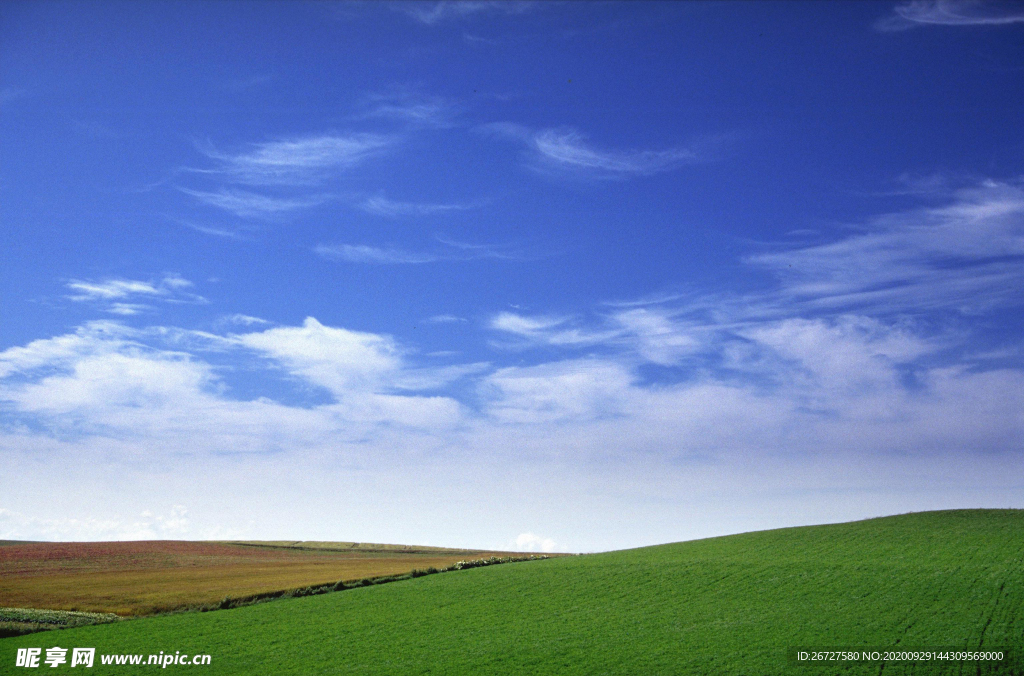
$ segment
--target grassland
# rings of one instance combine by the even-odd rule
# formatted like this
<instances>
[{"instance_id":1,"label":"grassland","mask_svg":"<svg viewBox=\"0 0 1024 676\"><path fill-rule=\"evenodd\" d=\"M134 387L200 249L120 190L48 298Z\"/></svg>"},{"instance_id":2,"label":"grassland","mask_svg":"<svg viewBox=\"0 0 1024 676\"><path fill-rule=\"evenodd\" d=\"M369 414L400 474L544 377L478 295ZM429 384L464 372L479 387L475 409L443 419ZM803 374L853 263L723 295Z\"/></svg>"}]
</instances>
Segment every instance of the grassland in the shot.
<instances>
[{"instance_id":1,"label":"grassland","mask_svg":"<svg viewBox=\"0 0 1024 676\"><path fill-rule=\"evenodd\" d=\"M480 673L535 674L698 674L764 676L787 674L1001 674L1024 675L1024 512L1017 510L967 510L915 514L844 524L769 531L602 554L512 564L423 577L402 582L210 613L173 615L0 640L0 665L13 664L16 647L52 645L38 637L60 636L60 646L96 646L98 654L176 651L211 654L205 674L447 674ZM922 663L797 665L787 655L797 647L933 647L1010 649L1000 664ZM123 673L126 668L97 666L94 673Z\"/></svg>"},{"instance_id":2,"label":"grassland","mask_svg":"<svg viewBox=\"0 0 1024 676\"><path fill-rule=\"evenodd\" d=\"M33 608L138 615L216 603L227 597L236 598L283 590L406 573L414 569L444 568L461 559L491 556L494 552L354 543L259 543L153 541L139 542L18 544L0 548L0 607Z\"/></svg>"}]
</instances>

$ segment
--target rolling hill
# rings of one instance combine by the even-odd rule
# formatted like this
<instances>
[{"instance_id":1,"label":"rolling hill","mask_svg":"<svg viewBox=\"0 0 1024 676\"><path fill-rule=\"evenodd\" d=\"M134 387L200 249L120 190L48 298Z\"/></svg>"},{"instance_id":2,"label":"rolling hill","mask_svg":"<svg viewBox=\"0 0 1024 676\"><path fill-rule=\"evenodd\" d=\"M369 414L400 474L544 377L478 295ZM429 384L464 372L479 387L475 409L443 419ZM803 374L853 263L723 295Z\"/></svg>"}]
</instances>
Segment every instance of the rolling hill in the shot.
<instances>
[{"instance_id":1,"label":"rolling hill","mask_svg":"<svg viewBox=\"0 0 1024 676\"><path fill-rule=\"evenodd\" d=\"M401 582L207 613L188 613L29 635L0 641L0 671L13 664L18 647L96 647L98 664L90 673L125 673L126 666L101 666L100 655L116 653L209 653L211 665L193 670L207 674L470 674L707 674L760 676L782 674L1024 674L1024 510L959 510L910 514L842 524L774 530L606 553L511 564L427 576ZM794 657L797 648L1003 650L1003 661L856 662L800 663Z\"/></svg>"}]
</instances>

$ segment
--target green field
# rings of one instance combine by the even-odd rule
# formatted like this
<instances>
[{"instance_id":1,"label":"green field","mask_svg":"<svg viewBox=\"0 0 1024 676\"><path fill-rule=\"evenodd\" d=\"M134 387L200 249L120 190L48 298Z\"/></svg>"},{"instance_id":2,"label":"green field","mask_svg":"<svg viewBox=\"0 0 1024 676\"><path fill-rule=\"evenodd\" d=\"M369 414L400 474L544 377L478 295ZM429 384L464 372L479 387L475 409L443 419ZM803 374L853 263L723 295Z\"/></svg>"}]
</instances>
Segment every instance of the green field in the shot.
<instances>
[{"instance_id":1,"label":"green field","mask_svg":"<svg viewBox=\"0 0 1024 676\"><path fill-rule=\"evenodd\" d=\"M904 515L844 524L776 530L600 554L510 564L434 575L389 584L208 613L190 613L63 630L0 640L0 673L13 673L17 647L96 647L97 654L178 652L211 654L210 666L168 666L171 671L211 674L710 674L732 675L813 674L1024 674L1024 510L964 510ZM999 665L954 662L797 665L786 656L791 647L1009 649ZM98 665L85 673L125 673L139 671L126 666L105 666Z\"/></svg>"}]
</instances>

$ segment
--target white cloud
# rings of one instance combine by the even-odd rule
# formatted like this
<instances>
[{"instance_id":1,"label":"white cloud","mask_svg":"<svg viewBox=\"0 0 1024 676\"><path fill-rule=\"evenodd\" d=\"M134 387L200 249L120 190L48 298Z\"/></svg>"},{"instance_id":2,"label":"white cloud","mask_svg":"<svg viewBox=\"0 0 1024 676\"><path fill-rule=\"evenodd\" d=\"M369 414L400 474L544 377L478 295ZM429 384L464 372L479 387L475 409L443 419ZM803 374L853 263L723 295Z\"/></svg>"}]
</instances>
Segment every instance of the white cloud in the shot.
<instances>
[{"instance_id":1,"label":"white cloud","mask_svg":"<svg viewBox=\"0 0 1024 676\"><path fill-rule=\"evenodd\" d=\"M790 319L753 326L738 331L739 335L768 348L784 358L793 360L808 372L824 379L829 387L839 387L846 378L857 381L894 376L893 365L910 362L941 347L942 344L930 343L898 326L888 326L875 319L861 316L847 315L832 319Z\"/></svg>"},{"instance_id":2,"label":"white cloud","mask_svg":"<svg viewBox=\"0 0 1024 676\"><path fill-rule=\"evenodd\" d=\"M902 380L907 372L926 372L917 361L922 357L936 354L947 345L940 339L925 339L905 326L886 324L870 317L847 315L833 318L811 319L794 318L749 326L736 332L746 341L733 341L723 345L723 362L726 367L748 376L761 376L774 397L817 412L843 417L887 419L914 399Z\"/></svg>"},{"instance_id":3,"label":"white cloud","mask_svg":"<svg viewBox=\"0 0 1024 676\"><path fill-rule=\"evenodd\" d=\"M209 235L223 238L240 240L244 239L241 233L236 230L230 230L223 228L214 227L202 225L178 219L173 220L183 226L198 232Z\"/></svg>"},{"instance_id":4,"label":"white cloud","mask_svg":"<svg viewBox=\"0 0 1024 676\"><path fill-rule=\"evenodd\" d=\"M176 274L169 274L156 281L148 281L121 279L107 279L102 281L70 280L65 286L74 293L65 297L71 301L91 303L109 313L124 316L136 315L152 309L152 306L142 303L125 301L140 297L147 300L175 303L207 303L206 299L199 295L186 291L194 284Z\"/></svg>"},{"instance_id":5,"label":"white cloud","mask_svg":"<svg viewBox=\"0 0 1024 676\"><path fill-rule=\"evenodd\" d=\"M874 218L829 244L795 248L749 259L776 276L778 285L748 296L729 298L675 295L612 306L589 323L578 316L499 313L488 326L525 344L585 350L527 365L449 364L439 367L389 336L323 325L311 317L299 326L272 326L238 317L243 333L219 335L166 327L135 329L113 322L91 322L75 332L0 350L0 493L25 514L11 527L11 512L0 513L0 529L25 537L107 537L185 527L191 534L222 526L269 538L271 522L279 537L408 541L487 537L524 523L542 533L577 533L565 549L619 547L782 525L954 506L1020 506L1024 412L1024 378L1016 336L990 351L1000 359L983 363L975 349L963 356L968 326L939 330L920 316L932 308L962 308L952 289L974 289L969 308L987 318L1020 306L1023 197L1015 184L985 183L949 196L947 204ZM162 280L86 280L70 292L111 303L189 292L188 281L170 274ZM257 392L242 400L229 386L235 368L259 373ZM161 505L189 504L190 514L135 518L159 494ZM848 295L900 286L902 295L851 304ZM80 504L110 504L120 510L67 519ZM319 401L290 403L289 388L305 391L316 385ZM530 536L522 546L543 548L546 537ZM995 271L1004 277L1003 287L988 279Z\"/></svg>"},{"instance_id":6,"label":"white cloud","mask_svg":"<svg viewBox=\"0 0 1024 676\"><path fill-rule=\"evenodd\" d=\"M237 313L223 317L223 321L230 323L248 326L269 324L269 321L261 318L243 314Z\"/></svg>"},{"instance_id":7,"label":"white cloud","mask_svg":"<svg viewBox=\"0 0 1024 676\"><path fill-rule=\"evenodd\" d=\"M458 111L454 104L440 97L423 95L404 88L397 88L393 91L385 94L376 94L367 97L365 103L366 110L361 117L366 118L380 118L403 122L419 127L447 128L454 126L454 119Z\"/></svg>"},{"instance_id":8,"label":"white cloud","mask_svg":"<svg viewBox=\"0 0 1024 676\"><path fill-rule=\"evenodd\" d=\"M531 145L541 158L552 165L568 169L592 172L609 176L645 175L671 170L684 163L695 162L698 158L693 151L681 148L674 148L663 150L618 151L600 150L590 145L582 134L572 129L548 129L536 133L531 140Z\"/></svg>"},{"instance_id":9,"label":"white cloud","mask_svg":"<svg viewBox=\"0 0 1024 676\"><path fill-rule=\"evenodd\" d=\"M183 539L192 534L189 523L188 510L182 505L172 505L166 516L147 510L138 515L137 520L129 521L119 518L98 518L89 516L53 519L34 517L15 510L0 508L0 539L30 539L48 541L109 541L167 539Z\"/></svg>"},{"instance_id":10,"label":"white cloud","mask_svg":"<svg viewBox=\"0 0 1024 676\"><path fill-rule=\"evenodd\" d=\"M106 308L106 311L112 314L123 316L129 316L136 315L151 309L151 306L143 304L119 303L113 303Z\"/></svg>"},{"instance_id":11,"label":"white cloud","mask_svg":"<svg viewBox=\"0 0 1024 676\"><path fill-rule=\"evenodd\" d=\"M241 218L262 217L269 217L319 205L329 200L328 196L310 196L286 198L282 197L275 197L239 190L223 188L215 192L193 190L179 187L180 191L193 197L201 203L228 211Z\"/></svg>"},{"instance_id":12,"label":"white cloud","mask_svg":"<svg viewBox=\"0 0 1024 676\"><path fill-rule=\"evenodd\" d=\"M949 204L882 216L860 228L864 231L827 244L748 257L747 261L769 269L781 279L784 296L821 309L871 308L875 311L917 311L942 308L974 313L1018 300L1024 292L1024 191L1017 183L987 182L955 192Z\"/></svg>"},{"instance_id":13,"label":"white cloud","mask_svg":"<svg viewBox=\"0 0 1024 676\"><path fill-rule=\"evenodd\" d=\"M669 312L653 308L636 308L622 311L603 317L599 327L568 326L574 318L541 316L529 317L509 312L499 313L490 320L489 328L515 335L527 345L545 345L581 348L600 345L629 350L645 361L662 365L676 364L684 357L701 349L703 340L691 335L694 331L676 321Z\"/></svg>"},{"instance_id":14,"label":"white cloud","mask_svg":"<svg viewBox=\"0 0 1024 676\"><path fill-rule=\"evenodd\" d=\"M553 539L540 536L530 532L525 532L518 535L510 544L511 548L515 551L551 553L557 551L557 544Z\"/></svg>"},{"instance_id":15,"label":"white cloud","mask_svg":"<svg viewBox=\"0 0 1024 676\"><path fill-rule=\"evenodd\" d=\"M79 327L75 333L52 338L35 340L24 346L15 346L0 352L0 379L18 373L29 373L41 368L64 367L83 356L108 353L124 344L124 339L131 332L121 325L114 322L102 321L94 321Z\"/></svg>"},{"instance_id":16,"label":"white cloud","mask_svg":"<svg viewBox=\"0 0 1024 676\"><path fill-rule=\"evenodd\" d=\"M332 245L322 244L314 248L317 254L329 260L352 263L389 264L417 264L437 262L445 259L435 254L422 252L415 252L391 248L386 249L364 245L336 244Z\"/></svg>"},{"instance_id":17,"label":"white cloud","mask_svg":"<svg viewBox=\"0 0 1024 676\"><path fill-rule=\"evenodd\" d=\"M623 328L623 339L633 344L638 354L647 361L661 365L670 365L678 363L680 359L699 350L703 346L702 342L664 314L648 308L637 308L618 313L613 316L614 321Z\"/></svg>"},{"instance_id":18,"label":"white cloud","mask_svg":"<svg viewBox=\"0 0 1024 676\"><path fill-rule=\"evenodd\" d=\"M614 331L602 331L581 329L571 325L575 320L570 316L528 316L506 311L493 316L488 324L489 328L515 335L526 345L556 345L580 347L609 342L618 334Z\"/></svg>"},{"instance_id":19,"label":"white cloud","mask_svg":"<svg viewBox=\"0 0 1024 676\"><path fill-rule=\"evenodd\" d=\"M370 424L385 423L389 425L400 425L412 428L435 430L450 430L458 426L463 420L464 413L460 404L453 399L442 396L415 396L368 393L355 393L357 396L341 395L339 403L324 408L344 421Z\"/></svg>"},{"instance_id":20,"label":"white cloud","mask_svg":"<svg viewBox=\"0 0 1024 676\"><path fill-rule=\"evenodd\" d=\"M397 142L397 137L390 135L369 133L325 134L295 137L252 144L251 150L235 153L224 153L208 145L199 149L217 165L212 168L185 168L180 170L221 183L212 189L177 186L178 190L192 197L200 203L223 210L243 219L280 217L297 211L317 206L334 199L337 195L312 192L311 188L356 167L369 159L385 152ZM189 220L173 219L180 224L206 234L237 239L242 239L239 229L199 225ZM260 192L253 192L252 187L261 188Z\"/></svg>"},{"instance_id":21,"label":"white cloud","mask_svg":"<svg viewBox=\"0 0 1024 676\"><path fill-rule=\"evenodd\" d=\"M463 323L469 321L465 318L449 314L442 314L438 315L435 315L424 320L429 323L435 323L439 324L450 323Z\"/></svg>"},{"instance_id":22,"label":"white cloud","mask_svg":"<svg viewBox=\"0 0 1024 676\"><path fill-rule=\"evenodd\" d=\"M532 336L538 333L563 325L568 321L568 317L529 317L507 311L497 314L490 322L491 328L526 336Z\"/></svg>"},{"instance_id":23,"label":"white cloud","mask_svg":"<svg viewBox=\"0 0 1024 676\"><path fill-rule=\"evenodd\" d=\"M193 535L219 527L264 537L409 541L486 537L502 524L526 521L539 532L573 532L577 542L559 544L574 550L649 543L747 529L921 508L978 504L976 499L1013 501L1015 455L1024 431L1024 373L1014 368L984 371L929 364L942 344L904 323L847 315L816 319L792 317L739 327L733 340L708 342L704 349L724 350L725 371L701 370L676 384L644 382L627 346L615 354L504 368L466 364L431 370L389 337L325 326L311 319L299 325L218 338L159 327L139 331L110 322L91 323L77 332L0 351L0 445L0 491L28 517L0 527L9 537L40 538L180 537L176 523ZM238 401L224 385L225 366L252 351L265 357L257 366L328 388L332 401L311 406L281 403L265 377L263 396ZM405 396L402 388L443 388L461 378L465 404L450 396ZM145 502L159 499L159 505L189 504L191 513L176 516ZM67 520L79 504L120 505ZM915 367L917 384L909 388L900 377L907 364ZM25 491L51 486L53 497L41 502ZM163 521L133 517L144 509L165 514ZM215 343L218 367L205 358L205 345ZM792 497L791 516L775 512Z\"/></svg>"},{"instance_id":24,"label":"white cloud","mask_svg":"<svg viewBox=\"0 0 1024 676\"><path fill-rule=\"evenodd\" d=\"M437 238L448 250L428 251L414 251L392 248L383 248L367 245L339 244L320 244L313 249L318 255L329 260L351 263L386 264L420 264L447 261L465 261L485 259L520 260L520 255L503 251L498 247L487 245L472 245Z\"/></svg>"},{"instance_id":25,"label":"white cloud","mask_svg":"<svg viewBox=\"0 0 1024 676\"><path fill-rule=\"evenodd\" d=\"M499 2L494 1L464 0L451 1L451 0L436 2L405 2L391 3L391 7L406 14L425 25L434 25L453 20L465 19L472 16L492 12L507 14L518 14L528 11L534 7L536 3L512 0Z\"/></svg>"},{"instance_id":26,"label":"white cloud","mask_svg":"<svg viewBox=\"0 0 1024 676\"><path fill-rule=\"evenodd\" d=\"M163 285L172 289L179 289L192 287L194 285L191 281L187 280L176 274L171 274L164 277L161 282Z\"/></svg>"},{"instance_id":27,"label":"white cloud","mask_svg":"<svg viewBox=\"0 0 1024 676\"><path fill-rule=\"evenodd\" d=\"M368 198L359 204L360 208L369 213L390 217L417 216L426 216L463 211L474 208L476 205L455 203L448 204L415 203L394 201L380 195Z\"/></svg>"},{"instance_id":28,"label":"white cloud","mask_svg":"<svg viewBox=\"0 0 1024 676\"><path fill-rule=\"evenodd\" d=\"M876 28L885 31L898 31L920 26L998 26L1024 22L1024 10L1019 3L995 0L914 0L896 5L893 10L895 16L886 17L876 23Z\"/></svg>"},{"instance_id":29,"label":"white cloud","mask_svg":"<svg viewBox=\"0 0 1024 676\"><path fill-rule=\"evenodd\" d=\"M161 291L148 282L132 280L122 280L114 279L99 283L88 282L76 280L69 282L66 286L73 291L80 292L74 296L69 296L69 299L79 301L120 298L136 294L160 295Z\"/></svg>"},{"instance_id":30,"label":"white cloud","mask_svg":"<svg viewBox=\"0 0 1024 676\"><path fill-rule=\"evenodd\" d=\"M364 133L354 133L345 135L330 134L301 137L258 143L252 151L233 155L220 153L211 149L206 150L207 156L219 162L221 167L214 172L220 174L231 182L249 185L305 185L318 182L332 172L350 168L381 152L393 144L394 139L387 135Z\"/></svg>"},{"instance_id":31,"label":"white cloud","mask_svg":"<svg viewBox=\"0 0 1024 676\"><path fill-rule=\"evenodd\" d=\"M709 159L691 148L676 147L659 150L614 150L598 148L589 142L583 133L573 128L550 128L537 131L521 125L505 122L482 124L477 130L484 133L496 135L524 144L529 152L529 160L532 167L541 171L609 179L648 175L669 171L684 165L705 161ZM701 142L701 146L709 149L719 144L721 140L709 139Z\"/></svg>"},{"instance_id":32,"label":"white cloud","mask_svg":"<svg viewBox=\"0 0 1024 676\"><path fill-rule=\"evenodd\" d=\"M462 364L447 366L421 367L406 367L392 380L391 385L395 390L411 390L416 391L437 389L468 376L474 376L490 370L492 366L487 362L477 362L479 363Z\"/></svg>"},{"instance_id":33,"label":"white cloud","mask_svg":"<svg viewBox=\"0 0 1024 676\"><path fill-rule=\"evenodd\" d=\"M256 333L242 334L235 337L239 344L261 351L286 366L289 370L342 396L352 390L369 390L379 386L385 375L397 372L401 363L401 353L395 341L389 337L324 326L314 318L308 317L301 327L279 327Z\"/></svg>"},{"instance_id":34,"label":"white cloud","mask_svg":"<svg viewBox=\"0 0 1024 676\"><path fill-rule=\"evenodd\" d=\"M635 378L628 369L613 362L591 359L549 363L530 367L512 367L499 369L485 378L481 384L481 390L487 402L486 411L498 421L513 423L533 423L596 418L621 414Z\"/></svg>"},{"instance_id":35,"label":"white cloud","mask_svg":"<svg viewBox=\"0 0 1024 676\"><path fill-rule=\"evenodd\" d=\"M20 411L44 414L48 416L80 414L102 424L112 423L112 419L103 417L102 413L116 408L119 416L127 409L135 408L152 410L164 406L175 405L200 393L212 383L212 374L208 365L190 360L186 355L146 352L123 343L105 352L80 356L70 367L69 372L50 376L6 391L6 398L15 403Z\"/></svg>"},{"instance_id":36,"label":"white cloud","mask_svg":"<svg viewBox=\"0 0 1024 676\"><path fill-rule=\"evenodd\" d=\"M464 412L458 401L442 396L416 396L390 392L434 389L482 368L478 365L432 368L407 367L398 357L399 350L390 338L326 327L310 317L302 327L281 327L255 333L224 337L202 334L191 340L166 327L135 331L115 324L92 323L71 336L61 336L0 352L0 403L7 420L33 421L60 436L120 439L126 443L147 445L152 453L263 453L289 445L304 449L332 438L339 442L370 433L379 424L438 430L460 424ZM300 381L324 387L333 394L331 402L308 408L286 405L264 397L239 401L230 397L219 370L200 356L209 344L222 355L245 348L264 354L268 371L279 369ZM147 343L171 343L191 353Z\"/></svg>"}]
</instances>

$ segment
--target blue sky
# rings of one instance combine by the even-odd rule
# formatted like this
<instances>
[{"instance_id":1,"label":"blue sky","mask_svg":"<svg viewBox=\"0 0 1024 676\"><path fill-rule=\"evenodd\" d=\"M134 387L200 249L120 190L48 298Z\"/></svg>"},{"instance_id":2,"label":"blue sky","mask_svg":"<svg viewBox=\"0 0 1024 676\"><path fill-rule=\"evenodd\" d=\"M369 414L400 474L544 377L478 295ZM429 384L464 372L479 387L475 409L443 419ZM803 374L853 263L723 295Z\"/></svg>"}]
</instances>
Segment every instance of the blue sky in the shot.
<instances>
[{"instance_id":1,"label":"blue sky","mask_svg":"<svg viewBox=\"0 0 1024 676\"><path fill-rule=\"evenodd\" d=\"M766 528L952 507L1024 507L1024 128L1024 11L1019 4L949 1L898 3L597 3L7 2L0 6L0 252L0 537L57 540L160 538L329 539L543 550L596 551Z\"/></svg>"}]
</instances>

